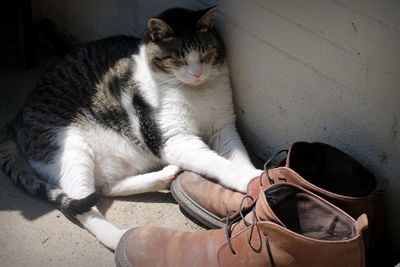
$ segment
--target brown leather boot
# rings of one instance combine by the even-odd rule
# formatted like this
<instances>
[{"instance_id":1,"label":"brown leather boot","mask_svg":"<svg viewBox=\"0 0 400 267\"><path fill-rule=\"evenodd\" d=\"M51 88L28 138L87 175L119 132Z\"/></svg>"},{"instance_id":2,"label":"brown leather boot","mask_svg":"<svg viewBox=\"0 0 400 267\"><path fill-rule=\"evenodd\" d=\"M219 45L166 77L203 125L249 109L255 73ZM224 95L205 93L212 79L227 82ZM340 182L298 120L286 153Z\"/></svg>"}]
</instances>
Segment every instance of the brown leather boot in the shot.
<instances>
[{"instance_id":1,"label":"brown leather boot","mask_svg":"<svg viewBox=\"0 0 400 267\"><path fill-rule=\"evenodd\" d=\"M366 246L370 243L369 236L374 240L381 231L383 225L382 202L382 194L385 190L386 181L377 182L372 174L350 156L342 151L329 145L321 143L315 143L297 142L292 145L286 158L276 168L265 171L261 177L254 178L249 184L247 194L255 199L262 189L277 183L291 182L312 191L335 204L356 219L363 213L366 213L370 222L370 227L365 235ZM224 219L230 210L239 211L240 201L245 195L231 190L191 172L184 172L172 183L171 191L175 199L183 209L197 220L211 228L218 228L224 226ZM247 198L245 205L250 206L252 201Z\"/></svg>"},{"instance_id":2,"label":"brown leather boot","mask_svg":"<svg viewBox=\"0 0 400 267\"><path fill-rule=\"evenodd\" d=\"M273 185L261 192L255 205L246 209L247 215L238 217L232 222L228 221L224 229L193 232L176 231L159 227L141 227L130 230L122 237L115 252L115 259L117 266L171 266L175 267L184 266L279 266L283 267L304 266L310 267L317 266L364 266L364 249L361 234L368 224L366 215L361 215L357 221L332 204L316 195L300 187L289 183Z\"/></svg>"}]
</instances>

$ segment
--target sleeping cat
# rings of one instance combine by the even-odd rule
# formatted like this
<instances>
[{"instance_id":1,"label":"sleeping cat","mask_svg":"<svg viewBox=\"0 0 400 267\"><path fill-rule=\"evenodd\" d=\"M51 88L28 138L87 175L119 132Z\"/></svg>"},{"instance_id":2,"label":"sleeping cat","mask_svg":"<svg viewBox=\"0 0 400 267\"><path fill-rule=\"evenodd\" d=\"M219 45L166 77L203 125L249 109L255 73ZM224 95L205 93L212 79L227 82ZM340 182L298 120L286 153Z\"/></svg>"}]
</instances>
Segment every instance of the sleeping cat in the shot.
<instances>
[{"instance_id":1,"label":"sleeping cat","mask_svg":"<svg viewBox=\"0 0 400 267\"><path fill-rule=\"evenodd\" d=\"M15 183L19 184L28 191L51 201L66 214L75 218L102 243L113 250L125 230L119 229L104 218L94 206L97 200L96 189L106 196L124 196L168 188L180 168L194 171L217 180L226 186L245 193L249 181L261 172L253 167L236 130L229 75L223 44L212 26L216 7L196 12L179 8L168 10L148 21L148 28L142 40L132 37L113 37L83 45L62 59L43 79L28 99L13 124L17 145L12 140L2 144L0 161L2 168Z\"/></svg>"}]
</instances>

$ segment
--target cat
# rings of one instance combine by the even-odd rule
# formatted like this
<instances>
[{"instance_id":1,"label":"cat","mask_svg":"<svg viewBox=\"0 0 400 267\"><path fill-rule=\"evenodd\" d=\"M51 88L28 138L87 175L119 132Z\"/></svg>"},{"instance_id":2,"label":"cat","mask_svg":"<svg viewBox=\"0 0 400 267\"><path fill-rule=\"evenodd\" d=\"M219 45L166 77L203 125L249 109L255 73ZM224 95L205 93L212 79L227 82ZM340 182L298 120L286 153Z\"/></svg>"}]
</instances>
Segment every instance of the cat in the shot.
<instances>
[{"instance_id":1,"label":"cat","mask_svg":"<svg viewBox=\"0 0 400 267\"><path fill-rule=\"evenodd\" d=\"M98 198L97 191L107 196L124 196L166 189L181 169L190 170L215 179L225 186L246 193L248 182L262 172L253 166L236 130L230 80L224 45L214 28L213 19L216 7L204 10L194 11L180 8L168 9L156 17L149 19L147 28L142 39L124 36L112 37L82 45L66 56L47 73L29 97L21 111L12 124L16 139L2 143L0 161L3 171L15 182L31 193L49 200L68 216L74 218L108 248L114 249L126 229L120 229L108 222L95 206Z\"/></svg>"}]
</instances>

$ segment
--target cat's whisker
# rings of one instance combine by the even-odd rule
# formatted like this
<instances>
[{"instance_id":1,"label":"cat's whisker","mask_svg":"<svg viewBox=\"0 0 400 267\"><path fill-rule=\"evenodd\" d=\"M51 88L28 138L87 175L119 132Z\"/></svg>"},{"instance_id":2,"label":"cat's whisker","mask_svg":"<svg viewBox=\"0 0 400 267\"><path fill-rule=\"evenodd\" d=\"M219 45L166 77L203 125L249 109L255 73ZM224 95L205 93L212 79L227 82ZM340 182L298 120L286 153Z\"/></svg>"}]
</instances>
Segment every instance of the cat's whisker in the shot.
<instances>
[{"instance_id":1,"label":"cat's whisker","mask_svg":"<svg viewBox=\"0 0 400 267\"><path fill-rule=\"evenodd\" d=\"M178 80L174 80L176 81L172 81L166 84L178 84L182 82Z\"/></svg>"},{"instance_id":2,"label":"cat's whisker","mask_svg":"<svg viewBox=\"0 0 400 267\"><path fill-rule=\"evenodd\" d=\"M183 85L178 85L180 86L172 86L160 87L161 91L162 90L173 89L171 88L177 89L181 87Z\"/></svg>"},{"instance_id":3,"label":"cat's whisker","mask_svg":"<svg viewBox=\"0 0 400 267\"><path fill-rule=\"evenodd\" d=\"M169 79L162 82L160 82L160 85L171 82L172 81L178 81L177 78L174 77L174 78Z\"/></svg>"},{"instance_id":4,"label":"cat's whisker","mask_svg":"<svg viewBox=\"0 0 400 267\"><path fill-rule=\"evenodd\" d=\"M174 83L170 84L165 84L160 86L160 88L164 88L176 85L179 85L177 83Z\"/></svg>"},{"instance_id":5,"label":"cat's whisker","mask_svg":"<svg viewBox=\"0 0 400 267\"><path fill-rule=\"evenodd\" d=\"M177 87L175 88L177 89L181 88L184 84L183 82Z\"/></svg>"},{"instance_id":6,"label":"cat's whisker","mask_svg":"<svg viewBox=\"0 0 400 267\"><path fill-rule=\"evenodd\" d=\"M183 86L183 82L182 82L178 80L174 81L173 81L169 83L166 83L160 86L161 87L159 88L164 90L170 88L174 86L179 86L179 88L182 84Z\"/></svg>"},{"instance_id":7,"label":"cat's whisker","mask_svg":"<svg viewBox=\"0 0 400 267\"><path fill-rule=\"evenodd\" d=\"M166 84L162 86L161 87L161 88L175 86L180 84L178 83L174 83L170 84Z\"/></svg>"}]
</instances>

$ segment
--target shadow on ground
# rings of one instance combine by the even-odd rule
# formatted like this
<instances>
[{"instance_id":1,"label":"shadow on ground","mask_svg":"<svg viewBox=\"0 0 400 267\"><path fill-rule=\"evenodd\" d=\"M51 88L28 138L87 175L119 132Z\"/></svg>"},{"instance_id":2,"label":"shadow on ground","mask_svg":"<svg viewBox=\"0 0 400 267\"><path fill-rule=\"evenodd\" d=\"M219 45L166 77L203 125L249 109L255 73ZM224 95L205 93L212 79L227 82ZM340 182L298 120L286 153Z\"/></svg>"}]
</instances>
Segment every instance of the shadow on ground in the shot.
<instances>
[{"instance_id":1,"label":"shadow on ground","mask_svg":"<svg viewBox=\"0 0 400 267\"><path fill-rule=\"evenodd\" d=\"M13 211L11 210L19 211L24 218L28 220L34 220L41 216L45 215L55 209L51 204L45 201L39 199L33 196L31 196L19 189L13 184L11 182L5 174L0 173L0 211Z\"/></svg>"}]
</instances>

